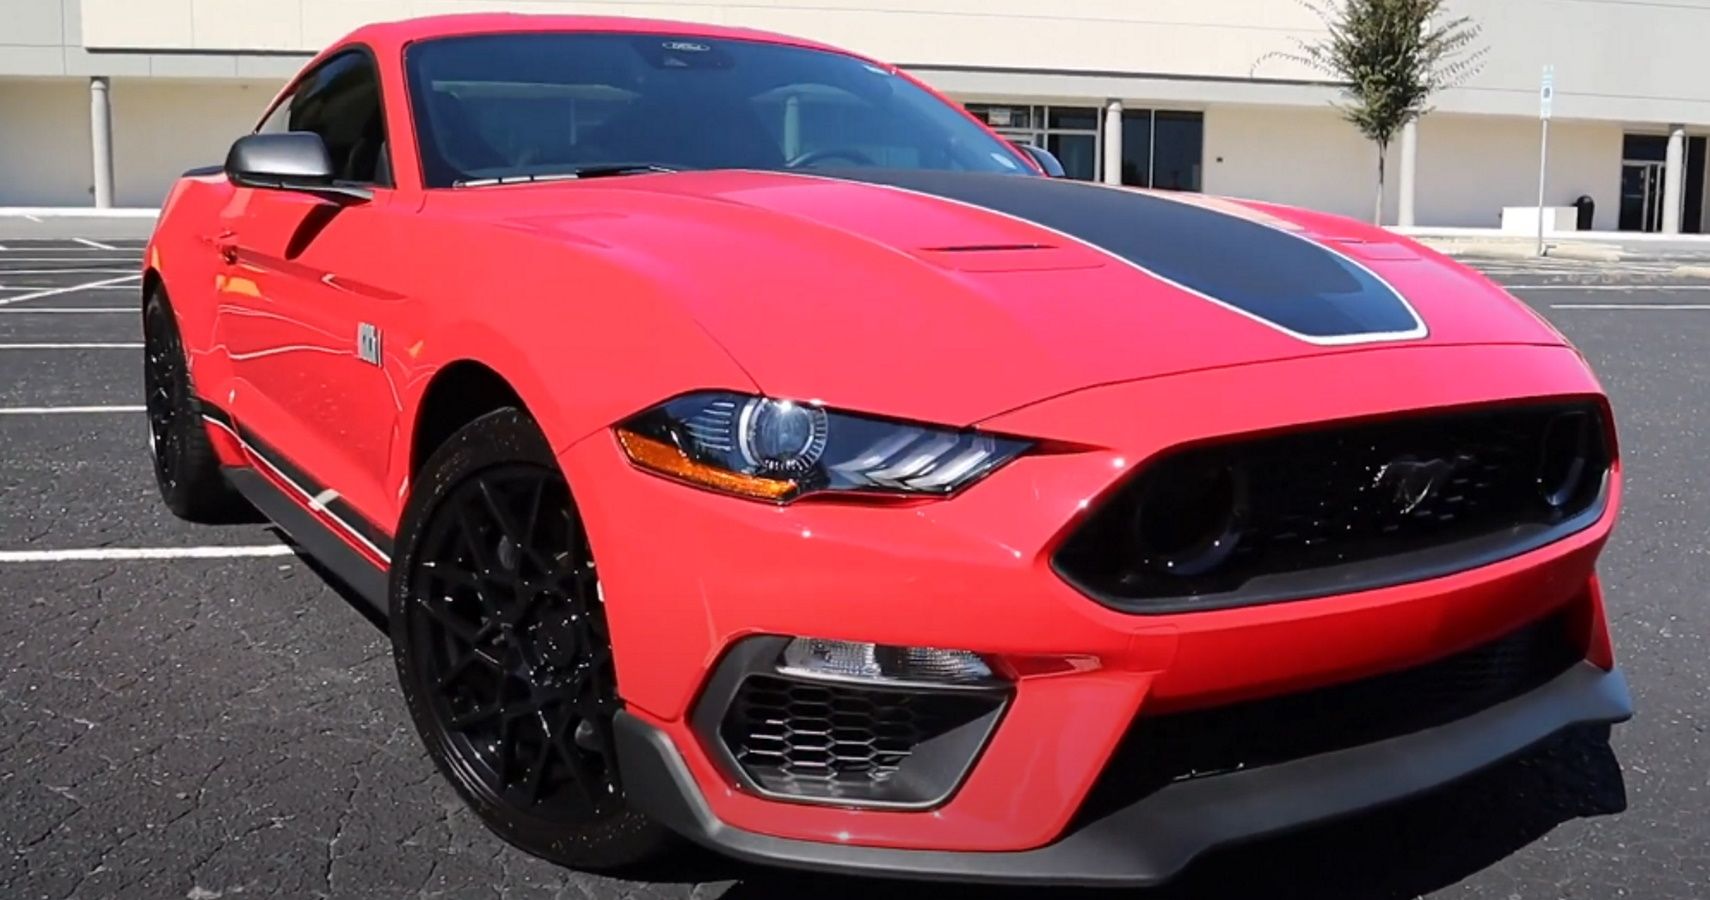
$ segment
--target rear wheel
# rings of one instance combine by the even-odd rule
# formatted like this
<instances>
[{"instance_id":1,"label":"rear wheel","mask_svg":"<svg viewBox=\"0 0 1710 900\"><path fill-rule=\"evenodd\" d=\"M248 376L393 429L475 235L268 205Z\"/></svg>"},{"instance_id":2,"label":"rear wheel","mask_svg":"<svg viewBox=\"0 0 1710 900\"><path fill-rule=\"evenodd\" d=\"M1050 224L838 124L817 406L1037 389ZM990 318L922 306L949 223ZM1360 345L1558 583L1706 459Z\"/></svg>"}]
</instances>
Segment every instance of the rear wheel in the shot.
<instances>
[{"instance_id":1,"label":"rear wheel","mask_svg":"<svg viewBox=\"0 0 1710 900\"><path fill-rule=\"evenodd\" d=\"M460 430L425 463L402 523L390 583L390 627L399 679L415 725L436 764L463 798L493 831L528 852L577 868L611 869L640 863L667 845L668 832L626 806L614 749L613 716L620 707L613 658L592 552L566 481L534 424L513 409L486 415Z\"/></svg>"},{"instance_id":2,"label":"rear wheel","mask_svg":"<svg viewBox=\"0 0 1710 900\"><path fill-rule=\"evenodd\" d=\"M163 292L158 287L149 293L144 306L144 387L150 446L156 480L165 504L175 515L194 522L219 523L234 521L248 513L247 505L225 480L198 409L176 320Z\"/></svg>"}]
</instances>

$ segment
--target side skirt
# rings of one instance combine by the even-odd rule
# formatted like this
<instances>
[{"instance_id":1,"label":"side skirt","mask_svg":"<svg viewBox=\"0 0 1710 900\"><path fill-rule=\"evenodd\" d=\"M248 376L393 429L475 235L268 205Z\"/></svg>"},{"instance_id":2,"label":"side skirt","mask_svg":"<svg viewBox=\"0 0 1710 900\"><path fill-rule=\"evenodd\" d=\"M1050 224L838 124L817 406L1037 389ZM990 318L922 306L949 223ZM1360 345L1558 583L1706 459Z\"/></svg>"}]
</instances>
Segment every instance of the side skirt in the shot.
<instances>
[{"instance_id":1,"label":"side skirt","mask_svg":"<svg viewBox=\"0 0 1710 900\"><path fill-rule=\"evenodd\" d=\"M255 507L350 588L383 620L388 614L387 593L387 571L377 566L352 547L325 524L254 469L246 467L227 467L223 469L226 479Z\"/></svg>"}]
</instances>

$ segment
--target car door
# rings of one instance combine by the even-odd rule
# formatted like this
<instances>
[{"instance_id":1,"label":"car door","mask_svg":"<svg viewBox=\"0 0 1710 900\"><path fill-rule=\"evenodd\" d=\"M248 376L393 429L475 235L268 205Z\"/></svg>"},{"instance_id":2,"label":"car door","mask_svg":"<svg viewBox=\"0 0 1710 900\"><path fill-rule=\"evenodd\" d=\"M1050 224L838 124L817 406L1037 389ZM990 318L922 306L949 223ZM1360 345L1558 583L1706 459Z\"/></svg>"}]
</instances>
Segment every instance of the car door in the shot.
<instances>
[{"instance_id":1,"label":"car door","mask_svg":"<svg viewBox=\"0 0 1710 900\"><path fill-rule=\"evenodd\" d=\"M237 187L224 211L217 247L225 271L215 282L221 298L216 329L231 361L232 386L224 402L255 450L318 509L349 526L346 532L380 549L396 513L396 499L383 487L400 413L395 370L388 367L387 325L402 321L402 296L390 289L389 267L399 256L400 219L414 214L394 201L378 74L371 54L355 49L331 57L305 75L262 125L261 131L308 131L322 136L340 182L373 189L371 202L341 202L294 191Z\"/></svg>"}]
</instances>

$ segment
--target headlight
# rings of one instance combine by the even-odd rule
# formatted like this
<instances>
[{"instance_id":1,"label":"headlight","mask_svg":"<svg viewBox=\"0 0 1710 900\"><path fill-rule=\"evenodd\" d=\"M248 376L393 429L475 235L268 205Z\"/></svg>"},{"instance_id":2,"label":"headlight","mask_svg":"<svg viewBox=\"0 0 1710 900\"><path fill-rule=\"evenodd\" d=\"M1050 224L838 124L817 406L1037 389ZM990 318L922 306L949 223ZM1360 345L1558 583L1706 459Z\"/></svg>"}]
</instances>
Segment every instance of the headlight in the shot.
<instances>
[{"instance_id":1,"label":"headlight","mask_svg":"<svg viewBox=\"0 0 1710 900\"><path fill-rule=\"evenodd\" d=\"M617 430L619 441L631 461L644 469L704 487L751 498L782 502L819 491L850 491L910 495L948 495L972 483L1027 450L1027 442L968 430L954 430L831 411L813 405L725 392L704 392L673 399L622 423Z\"/></svg>"}]
</instances>

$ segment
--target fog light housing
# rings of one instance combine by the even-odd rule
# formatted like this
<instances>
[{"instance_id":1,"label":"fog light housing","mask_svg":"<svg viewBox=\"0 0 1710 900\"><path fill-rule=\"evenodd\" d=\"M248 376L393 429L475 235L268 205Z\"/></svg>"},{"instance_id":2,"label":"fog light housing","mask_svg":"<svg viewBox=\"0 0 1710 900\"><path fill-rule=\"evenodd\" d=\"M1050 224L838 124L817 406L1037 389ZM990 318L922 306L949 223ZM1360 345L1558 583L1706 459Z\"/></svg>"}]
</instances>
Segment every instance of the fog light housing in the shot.
<instances>
[{"instance_id":1,"label":"fog light housing","mask_svg":"<svg viewBox=\"0 0 1710 900\"><path fill-rule=\"evenodd\" d=\"M993 734L1015 690L1011 681L973 652L761 634L736 642L718 663L691 714L692 725L717 763L744 791L772 800L846 807L917 811L931 809L947 802L975 764Z\"/></svg>"},{"instance_id":2,"label":"fog light housing","mask_svg":"<svg viewBox=\"0 0 1710 900\"><path fill-rule=\"evenodd\" d=\"M809 679L902 685L935 686L990 686L1000 683L987 663L978 655L970 651L915 647L903 647L814 638L795 638L785 646L778 664L778 674Z\"/></svg>"}]
</instances>

